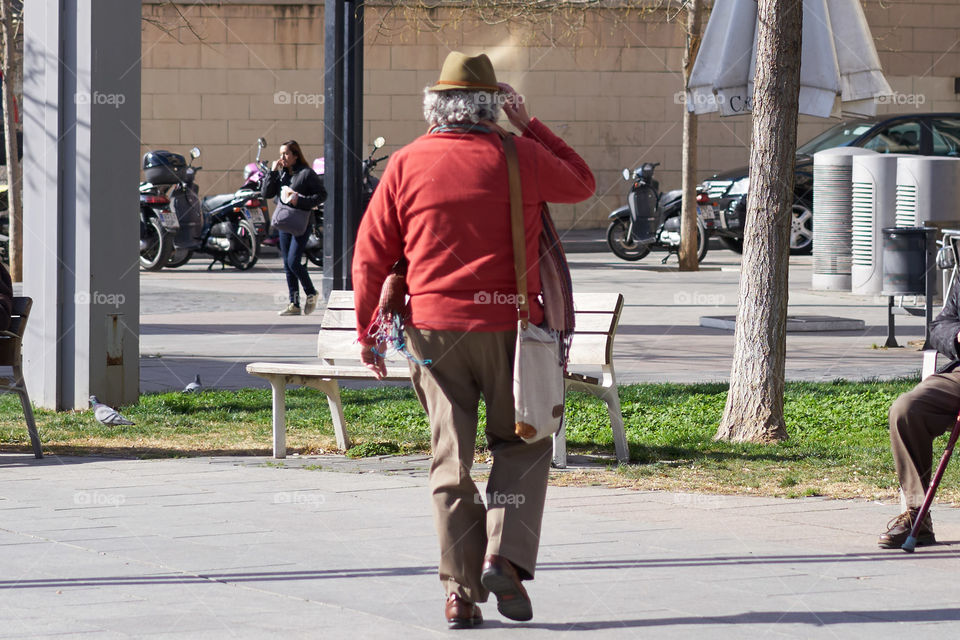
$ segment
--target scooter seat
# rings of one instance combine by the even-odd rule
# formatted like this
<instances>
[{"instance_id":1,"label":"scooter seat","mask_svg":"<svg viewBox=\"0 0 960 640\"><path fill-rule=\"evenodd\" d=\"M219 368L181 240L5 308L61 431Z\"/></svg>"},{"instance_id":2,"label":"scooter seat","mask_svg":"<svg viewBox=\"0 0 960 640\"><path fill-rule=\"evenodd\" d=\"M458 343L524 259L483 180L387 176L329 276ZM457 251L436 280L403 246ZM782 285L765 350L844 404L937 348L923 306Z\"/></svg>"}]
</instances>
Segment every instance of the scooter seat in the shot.
<instances>
[{"instance_id":1,"label":"scooter seat","mask_svg":"<svg viewBox=\"0 0 960 640\"><path fill-rule=\"evenodd\" d=\"M220 195L207 196L202 199L202 208L204 212L209 212L215 210L234 199L234 194L218 194Z\"/></svg>"}]
</instances>

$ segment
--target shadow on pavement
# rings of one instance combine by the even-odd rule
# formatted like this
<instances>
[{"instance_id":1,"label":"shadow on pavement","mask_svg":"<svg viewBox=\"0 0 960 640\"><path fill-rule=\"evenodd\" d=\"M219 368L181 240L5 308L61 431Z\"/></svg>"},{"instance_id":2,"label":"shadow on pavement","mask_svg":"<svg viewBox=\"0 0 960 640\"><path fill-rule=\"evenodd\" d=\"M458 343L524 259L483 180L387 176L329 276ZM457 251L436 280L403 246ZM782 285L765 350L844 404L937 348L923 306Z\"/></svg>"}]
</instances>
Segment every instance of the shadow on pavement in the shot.
<instances>
[{"instance_id":1,"label":"shadow on pavement","mask_svg":"<svg viewBox=\"0 0 960 640\"><path fill-rule=\"evenodd\" d=\"M226 324L204 325L180 324L163 324L141 323L141 335L197 334L233 334L237 335L278 334L316 335L319 329L319 325L322 315L322 311L315 315L316 319L316 324L298 324L292 325L276 324Z\"/></svg>"}]
</instances>

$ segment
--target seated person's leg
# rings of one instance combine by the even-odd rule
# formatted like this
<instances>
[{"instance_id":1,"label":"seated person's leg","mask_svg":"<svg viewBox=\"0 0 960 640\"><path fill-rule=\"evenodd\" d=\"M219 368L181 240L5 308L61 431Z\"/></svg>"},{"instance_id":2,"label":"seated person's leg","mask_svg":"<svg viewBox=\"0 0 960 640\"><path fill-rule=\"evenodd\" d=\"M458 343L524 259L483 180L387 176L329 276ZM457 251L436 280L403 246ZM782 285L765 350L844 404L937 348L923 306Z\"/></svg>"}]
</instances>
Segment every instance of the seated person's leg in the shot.
<instances>
[{"instance_id":1,"label":"seated person's leg","mask_svg":"<svg viewBox=\"0 0 960 640\"><path fill-rule=\"evenodd\" d=\"M888 531L880 536L879 543L882 548L899 548L908 535L917 511L922 504L931 476L933 440L953 427L960 411L960 372L929 376L911 391L900 396L891 407L889 417L891 447L898 477L906 504L907 510L891 523ZM931 544L935 542L928 515L918 537L920 544Z\"/></svg>"}]
</instances>

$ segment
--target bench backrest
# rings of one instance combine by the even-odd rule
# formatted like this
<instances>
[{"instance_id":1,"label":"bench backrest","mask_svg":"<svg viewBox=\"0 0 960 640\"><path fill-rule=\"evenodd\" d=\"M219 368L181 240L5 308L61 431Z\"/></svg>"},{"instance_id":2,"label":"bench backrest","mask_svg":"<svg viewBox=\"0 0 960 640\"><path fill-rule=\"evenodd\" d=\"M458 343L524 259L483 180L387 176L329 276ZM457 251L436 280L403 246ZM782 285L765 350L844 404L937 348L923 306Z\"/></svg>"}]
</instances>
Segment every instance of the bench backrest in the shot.
<instances>
[{"instance_id":1,"label":"bench backrest","mask_svg":"<svg viewBox=\"0 0 960 640\"><path fill-rule=\"evenodd\" d=\"M569 364L576 365L606 366L611 364L613 356L613 344L624 301L621 293L574 293L575 330L569 357Z\"/></svg>"},{"instance_id":2,"label":"bench backrest","mask_svg":"<svg viewBox=\"0 0 960 640\"><path fill-rule=\"evenodd\" d=\"M623 304L623 295L618 293L574 293L574 302L576 317L576 326L570 354L570 365L608 366L612 360L613 343ZM333 291L330 295L318 335L318 357L328 364L336 364L346 360L359 362L359 348L357 341L354 296L353 291ZM391 351L387 361L403 361L403 356Z\"/></svg>"},{"instance_id":3,"label":"bench backrest","mask_svg":"<svg viewBox=\"0 0 960 640\"><path fill-rule=\"evenodd\" d=\"M26 325L32 305L32 297L14 297L12 300L11 323L8 329L9 334L0 336L0 366L21 366L21 345L22 339L25 334Z\"/></svg>"}]
</instances>

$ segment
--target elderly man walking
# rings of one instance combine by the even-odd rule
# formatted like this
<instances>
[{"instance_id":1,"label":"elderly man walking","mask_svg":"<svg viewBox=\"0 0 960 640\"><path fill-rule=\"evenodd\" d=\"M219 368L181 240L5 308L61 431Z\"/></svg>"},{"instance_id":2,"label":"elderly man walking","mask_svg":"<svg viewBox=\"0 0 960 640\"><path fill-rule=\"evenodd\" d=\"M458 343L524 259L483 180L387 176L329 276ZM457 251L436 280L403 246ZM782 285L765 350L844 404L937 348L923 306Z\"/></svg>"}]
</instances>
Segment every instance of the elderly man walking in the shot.
<instances>
[{"instance_id":1,"label":"elderly man walking","mask_svg":"<svg viewBox=\"0 0 960 640\"><path fill-rule=\"evenodd\" d=\"M430 475L433 508L440 545L439 577L446 592L444 614L450 628L473 627L483 622L479 606L493 591L501 614L516 621L532 618L532 605L521 581L534 578L551 453L550 439L528 445L514 433L512 375L517 315L507 167L497 120L502 108L511 124L523 134L516 141L522 186L531 322L543 323L537 262L541 204L547 202L577 203L593 195L595 180L585 161L542 123L528 115L525 104L509 85L499 84L487 55L468 56L454 51L447 57L437 83L424 91L424 112L430 131L393 155L360 226L352 264L358 326L364 362L380 376L385 372L381 349L367 331L377 318L381 287L395 262L406 259L409 302L406 311L405 342L411 354L412 383L431 423L433 458ZM479 398L486 403L485 437L493 460L484 500L470 476L476 445Z\"/></svg>"}]
</instances>

